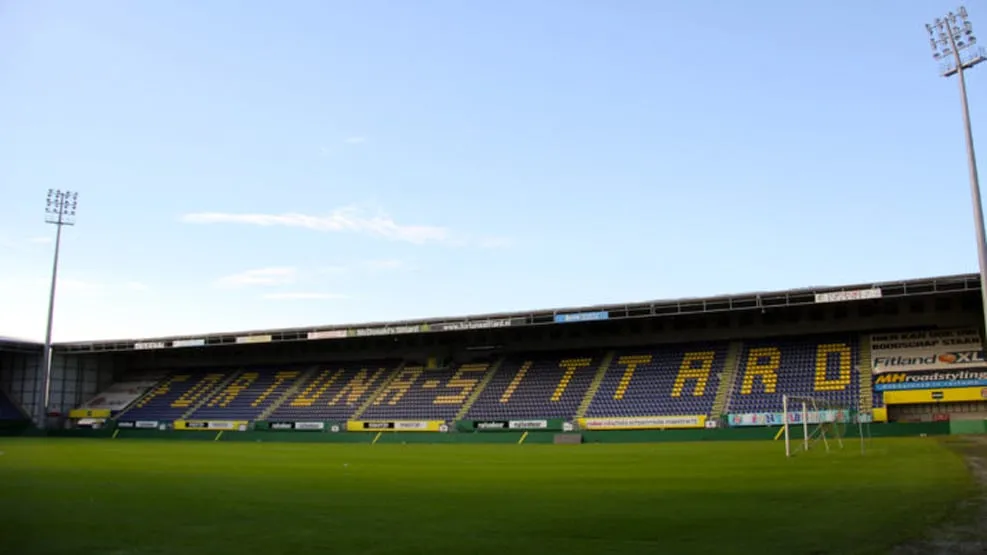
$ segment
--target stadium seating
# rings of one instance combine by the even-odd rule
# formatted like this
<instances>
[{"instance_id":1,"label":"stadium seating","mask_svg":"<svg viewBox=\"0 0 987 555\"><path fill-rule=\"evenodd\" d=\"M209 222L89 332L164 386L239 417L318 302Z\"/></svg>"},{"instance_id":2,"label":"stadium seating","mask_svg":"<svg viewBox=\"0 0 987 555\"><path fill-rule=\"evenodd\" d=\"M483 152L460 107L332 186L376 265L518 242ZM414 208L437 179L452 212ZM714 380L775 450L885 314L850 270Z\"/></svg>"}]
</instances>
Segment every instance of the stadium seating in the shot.
<instances>
[{"instance_id":1,"label":"stadium seating","mask_svg":"<svg viewBox=\"0 0 987 555\"><path fill-rule=\"evenodd\" d=\"M828 337L750 341L744 345L729 405L729 413L744 413L779 412L783 409L783 394L811 397L844 407L857 407L859 399L859 349L856 337Z\"/></svg>"},{"instance_id":2,"label":"stadium seating","mask_svg":"<svg viewBox=\"0 0 987 555\"><path fill-rule=\"evenodd\" d=\"M466 418L475 420L490 419L561 418L568 418L575 415L602 361L604 353L598 351L590 352L572 352L541 353L524 356L512 356L505 360L469 410Z\"/></svg>"},{"instance_id":3,"label":"stadium seating","mask_svg":"<svg viewBox=\"0 0 987 555\"><path fill-rule=\"evenodd\" d=\"M346 420L364 405L400 364L398 360L376 360L355 362L321 366L310 373L307 379L300 384L267 419L274 421L305 421Z\"/></svg>"},{"instance_id":4,"label":"stadium seating","mask_svg":"<svg viewBox=\"0 0 987 555\"><path fill-rule=\"evenodd\" d=\"M490 363L472 363L454 365L450 368L426 369L419 366L404 367L385 388L379 392L361 418L368 419L453 420L459 411L479 384L490 367Z\"/></svg>"},{"instance_id":5,"label":"stadium seating","mask_svg":"<svg viewBox=\"0 0 987 555\"><path fill-rule=\"evenodd\" d=\"M7 395L7 394L0 389L0 420L23 420L27 418L22 411L17 406Z\"/></svg>"},{"instance_id":6,"label":"stadium seating","mask_svg":"<svg viewBox=\"0 0 987 555\"><path fill-rule=\"evenodd\" d=\"M316 421L360 419L365 420L416 420L574 418L583 407L587 417L610 417L712 415L715 407L731 413L781 412L783 394L815 398L840 407L855 407L859 400L859 349L856 337L838 336L752 341L744 343L735 360L728 356L728 343L693 344L586 351L562 351L509 355L502 360L462 363L434 369L395 359L346 362L307 367L251 368L172 373L123 413L119 420L171 421L176 419L223 420ZM874 407L882 406L881 393L874 393ZM735 375L728 366L728 357L736 367ZM721 387L721 380L728 375L732 378Z\"/></svg>"},{"instance_id":7,"label":"stadium seating","mask_svg":"<svg viewBox=\"0 0 987 555\"><path fill-rule=\"evenodd\" d=\"M288 368L286 369L248 369L241 372L213 395L189 416L190 419L211 420L255 420L270 406L303 378L308 368Z\"/></svg>"},{"instance_id":8,"label":"stadium seating","mask_svg":"<svg viewBox=\"0 0 987 555\"><path fill-rule=\"evenodd\" d=\"M724 344L714 345L694 345L617 351L605 373L604 377L585 415L593 417L654 416L667 415L707 415L711 412L724 367L728 346Z\"/></svg>"},{"instance_id":9,"label":"stadium seating","mask_svg":"<svg viewBox=\"0 0 987 555\"><path fill-rule=\"evenodd\" d=\"M182 418L199 404L208 398L228 381L236 372L231 370L211 370L200 372L176 372L171 374L120 415L117 419L125 421L159 421L164 422L177 420Z\"/></svg>"}]
</instances>

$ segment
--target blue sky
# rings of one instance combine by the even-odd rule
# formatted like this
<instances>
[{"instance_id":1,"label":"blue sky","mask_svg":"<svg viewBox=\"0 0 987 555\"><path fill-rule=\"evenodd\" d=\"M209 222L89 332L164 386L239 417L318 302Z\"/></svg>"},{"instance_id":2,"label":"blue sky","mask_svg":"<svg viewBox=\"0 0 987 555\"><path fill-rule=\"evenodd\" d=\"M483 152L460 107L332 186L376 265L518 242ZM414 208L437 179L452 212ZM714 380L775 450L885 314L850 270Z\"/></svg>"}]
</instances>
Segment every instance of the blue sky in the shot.
<instances>
[{"instance_id":1,"label":"blue sky","mask_svg":"<svg viewBox=\"0 0 987 555\"><path fill-rule=\"evenodd\" d=\"M957 85L938 76L923 24L957 6L949 2L593 1L574 0L287 2L213 0L205 3L19 1L0 8L0 335L42 338L54 228L43 223L44 196L49 187L80 190L78 225L65 231L54 339L116 338L360 322L667 298L920 277L977 270ZM987 66L968 74L975 133L987 130ZM970 7L975 27L987 34L987 13L980 4Z\"/></svg>"}]
</instances>

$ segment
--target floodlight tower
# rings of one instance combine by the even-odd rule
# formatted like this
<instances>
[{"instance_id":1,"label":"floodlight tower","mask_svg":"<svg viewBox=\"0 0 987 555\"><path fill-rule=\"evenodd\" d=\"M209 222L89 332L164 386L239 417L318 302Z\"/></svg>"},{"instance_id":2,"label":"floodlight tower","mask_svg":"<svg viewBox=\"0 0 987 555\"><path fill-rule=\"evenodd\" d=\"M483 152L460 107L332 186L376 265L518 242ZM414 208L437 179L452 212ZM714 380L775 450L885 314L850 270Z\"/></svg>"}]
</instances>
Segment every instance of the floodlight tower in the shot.
<instances>
[{"instance_id":1,"label":"floodlight tower","mask_svg":"<svg viewBox=\"0 0 987 555\"><path fill-rule=\"evenodd\" d=\"M926 24L934 59L941 62L941 75L946 78L956 74L958 80L965 135L967 159L977 241L985 331L987 334L987 238L985 232L981 197L965 80L965 71L984 61L987 57L983 48L978 46L966 8L960 6L956 13L950 11L944 18L936 18L932 24Z\"/></svg>"},{"instance_id":2,"label":"floodlight tower","mask_svg":"<svg viewBox=\"0 0 987 555\"><path fill-rule=\"evenodd\" d=\"M47 427L47 417L50 405L50 393L52 362L52 352L51 340L60 247L60 243L63 226L71 226L75 224L78 196L77 192L49 189L47 196L47 202L45 212L45 222L56 226L56 233L53 260L45 340L42 363L42 370L44 374L43 395L43 401L40 405L39 425L43 428Z\"/></svg>"}]
</instances>

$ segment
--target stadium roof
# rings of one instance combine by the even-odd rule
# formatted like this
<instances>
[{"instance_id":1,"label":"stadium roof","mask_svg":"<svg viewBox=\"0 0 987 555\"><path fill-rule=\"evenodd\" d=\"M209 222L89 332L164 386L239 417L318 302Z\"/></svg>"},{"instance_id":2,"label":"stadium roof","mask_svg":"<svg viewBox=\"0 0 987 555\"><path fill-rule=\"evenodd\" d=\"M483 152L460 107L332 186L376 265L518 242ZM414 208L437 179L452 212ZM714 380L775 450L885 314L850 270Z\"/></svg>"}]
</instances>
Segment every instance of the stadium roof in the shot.
<instances>
[{"instance_id":1,"label":"stadium roof","mask_svg":"<svg viewBox=\"0 0 987 555\"><path fill-rule=\"evenodd\" d=\"M72 352L167 348L330 339L394 335L424 332L457 331L615 319L709 313L738 310L793 306L962 291L980 290L979 274L963 274L943 277L837 286L824 286L778 291L631 303L588 306L466 316L314 327L290 328L163 337L55 343L58 350Z\"/></svg>"}]
</instances>

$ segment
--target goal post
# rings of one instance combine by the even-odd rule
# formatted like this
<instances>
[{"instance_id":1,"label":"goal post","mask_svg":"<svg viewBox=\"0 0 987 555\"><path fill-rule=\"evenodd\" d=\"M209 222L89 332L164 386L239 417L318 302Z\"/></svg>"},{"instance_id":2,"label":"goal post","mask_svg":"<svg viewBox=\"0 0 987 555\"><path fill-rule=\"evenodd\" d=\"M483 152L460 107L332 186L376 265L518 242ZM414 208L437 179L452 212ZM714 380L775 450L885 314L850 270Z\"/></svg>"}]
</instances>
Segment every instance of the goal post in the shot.
<instances>
[{"instance_id":1,"label":"goal post","mask_svg":"<svg viewBox=\"0 0 987 555\"><path fill-rule=\"evenodd\" d=\"M863 418L857 418L853 409L827 400L810 397L783 395L783 425L786 457L791 457L799 452L807 452L821 443L827 453L833 449L843 449L848 427L855 422L862 427ZM864 432L861 428L860 432L862 452L864 445Z\"/></svg>"}]
</instances>

